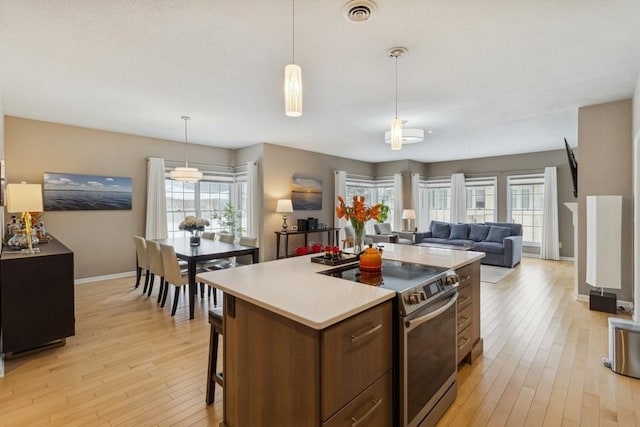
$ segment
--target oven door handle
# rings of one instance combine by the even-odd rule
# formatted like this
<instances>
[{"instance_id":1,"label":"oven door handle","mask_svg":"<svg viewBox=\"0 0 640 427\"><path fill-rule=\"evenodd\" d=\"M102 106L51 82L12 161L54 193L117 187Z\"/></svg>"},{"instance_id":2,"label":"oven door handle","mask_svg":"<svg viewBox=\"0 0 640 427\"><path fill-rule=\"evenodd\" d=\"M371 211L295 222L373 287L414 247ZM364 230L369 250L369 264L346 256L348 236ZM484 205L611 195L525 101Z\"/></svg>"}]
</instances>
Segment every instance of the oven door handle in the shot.
<instances>
[{"instance_id":1,"label":"oven door handle","mask_svg":"<svg viewBox=\"0 0 640 427\"><path fill-rule=\"evenodd\" d=\"M409 320L405 322L406 332L408 332L418 326L438 316L447 310L457 302L458 293L455 294L448 303L434 311L422 316L415 319Z\"/></svg>"}]
</instances>

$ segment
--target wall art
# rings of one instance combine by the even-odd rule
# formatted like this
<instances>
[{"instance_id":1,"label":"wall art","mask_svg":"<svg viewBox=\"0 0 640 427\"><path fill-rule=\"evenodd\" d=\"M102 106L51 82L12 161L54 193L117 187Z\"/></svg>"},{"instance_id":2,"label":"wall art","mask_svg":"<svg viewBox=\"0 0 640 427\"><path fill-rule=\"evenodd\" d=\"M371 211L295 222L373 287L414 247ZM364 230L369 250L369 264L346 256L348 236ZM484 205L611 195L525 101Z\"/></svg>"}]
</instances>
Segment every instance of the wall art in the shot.
<instances>
[{"instance_id":1,"label":"wall art","mask_svg":"<svg viewBox=\"0 0 640 427\"><path fill-rule=\"evenodd\" d=\"M120 177L44 172L44 211L107 210L132 210L132 179L128 177Z\"/></svg>"},{"instance_id":2,"label":"wall art","mask_svg":"<svg viewBox=\"0 0 640 427\"><path fill-rule=\"evenodd\" d=\"M316 178L312 178L297 176L292 176L291 189L291 198L294 211L301 210L322 210L322 180Z\"/></svg>"}]
</instances>

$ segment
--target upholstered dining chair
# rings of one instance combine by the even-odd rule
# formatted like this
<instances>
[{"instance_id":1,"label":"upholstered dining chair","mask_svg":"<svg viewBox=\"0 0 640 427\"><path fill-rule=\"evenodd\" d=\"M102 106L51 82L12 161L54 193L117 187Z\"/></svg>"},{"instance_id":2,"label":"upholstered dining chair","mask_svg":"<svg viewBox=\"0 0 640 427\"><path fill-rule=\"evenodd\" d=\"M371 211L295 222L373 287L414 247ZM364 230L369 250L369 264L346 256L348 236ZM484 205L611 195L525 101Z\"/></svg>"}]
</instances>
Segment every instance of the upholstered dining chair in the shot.
<instances>
[{"instance_id":1,"label":"upholstered dining chair","mask_svg":"<svg viewBox=\"0 0 640 427\"><path fill-rule=\"evenodd\" d=\"M147 252L151 277L147 296L151 296L152 291L155 279L156 276L160 277L160 283L157 301L157 303L160 303L165 289L164 270L160 247L158 242L151 240L146 240Z\"/></svg>"},{"instance_id":2,"label":"upholstered dining chair","mask_svg":"<svg viewBox=\"0 0 640 427\"><path fill-rule=\"evenodd\" d=\"M136 279L135 288L139 288L141 277L144 270L145 276L145 282L143 290L143 294L146 293L149 281L149 264L147 252L146 243L144 238L140 236L133 236L134 241L136 250L137 263L136 274Z\"/></svg>"},{"instance_id":3,"label":"upholstered dining chair","mask_svg":"<svg viewBox=\"0 0 640 427\"><path fill-rule=\"evenodd\" d=\"M180 269L175 251L173 246L159 243L163 266L165 283L166 282L161 304L161 307L164 307L168 293L168 284L172 284L174 287L174 299L171 314L174 317L177 307L181 288L185 287L189 282L188 273L183 273Z\"/></svg>"},{"instance_id":4,"label":"upholstered dining chair","mask_svg":"<svg viewBox=\"0 0 640 427\"><path fill-rule=\"evenodd\" d=\"M235 235L231 233L227 233L224 232L220 233L218 240L222 242L231 243L233 243L235 240Z\"/></svg>"},{"instance_id":5,"label":"upholstered dining chair","mask_svg":"<svg viewBox=\"0 0 640 427\"><path fill-rule=\"evenodd\" d=\"M344 227L345 234L345 238L342 242L342 248L350 247L354 246L354 242L355 232L354 227L350 225L348 225Z\"/></svg>"}]
</instances>

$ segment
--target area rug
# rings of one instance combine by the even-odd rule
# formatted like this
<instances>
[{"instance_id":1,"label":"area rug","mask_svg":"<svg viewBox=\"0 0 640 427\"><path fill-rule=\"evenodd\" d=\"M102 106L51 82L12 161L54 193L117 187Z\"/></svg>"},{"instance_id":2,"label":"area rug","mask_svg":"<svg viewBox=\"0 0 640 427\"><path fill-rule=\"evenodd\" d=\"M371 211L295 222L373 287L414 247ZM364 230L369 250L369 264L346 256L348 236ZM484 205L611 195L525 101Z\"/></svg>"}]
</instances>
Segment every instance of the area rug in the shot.
<instances>
[{"instance_id":1,"label":"area rug","mask_svg":"<svg viewBox=\"0 0 640 427\"><path fill-rule=\"evenodd\" d=\"M510 268L494 266L490 265L481 265L481 282L493 283L497 283L515 270Z\"/></svg>"}]
</instances>

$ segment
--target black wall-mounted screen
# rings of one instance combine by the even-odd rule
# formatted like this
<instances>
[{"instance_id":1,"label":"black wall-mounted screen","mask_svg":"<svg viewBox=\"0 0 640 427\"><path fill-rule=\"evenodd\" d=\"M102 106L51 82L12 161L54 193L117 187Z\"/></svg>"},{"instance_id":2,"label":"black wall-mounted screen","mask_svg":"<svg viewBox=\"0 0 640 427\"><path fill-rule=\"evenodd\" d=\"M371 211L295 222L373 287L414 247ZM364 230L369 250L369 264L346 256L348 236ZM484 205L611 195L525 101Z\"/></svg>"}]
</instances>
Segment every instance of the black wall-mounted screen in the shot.
<instances>
[{"instance_id":1,"label":"black wall-mounted screen","mask_svg":"<svg viewBox=\"0 0 640 427\"><path fill-rule=\"evenodd\" d=\"M572 177L573 187L573 194L576 199L578 195L577 176L577 162L574 154L565 137L564 139L567 155Z\"/></svg>"}]
</instances>

